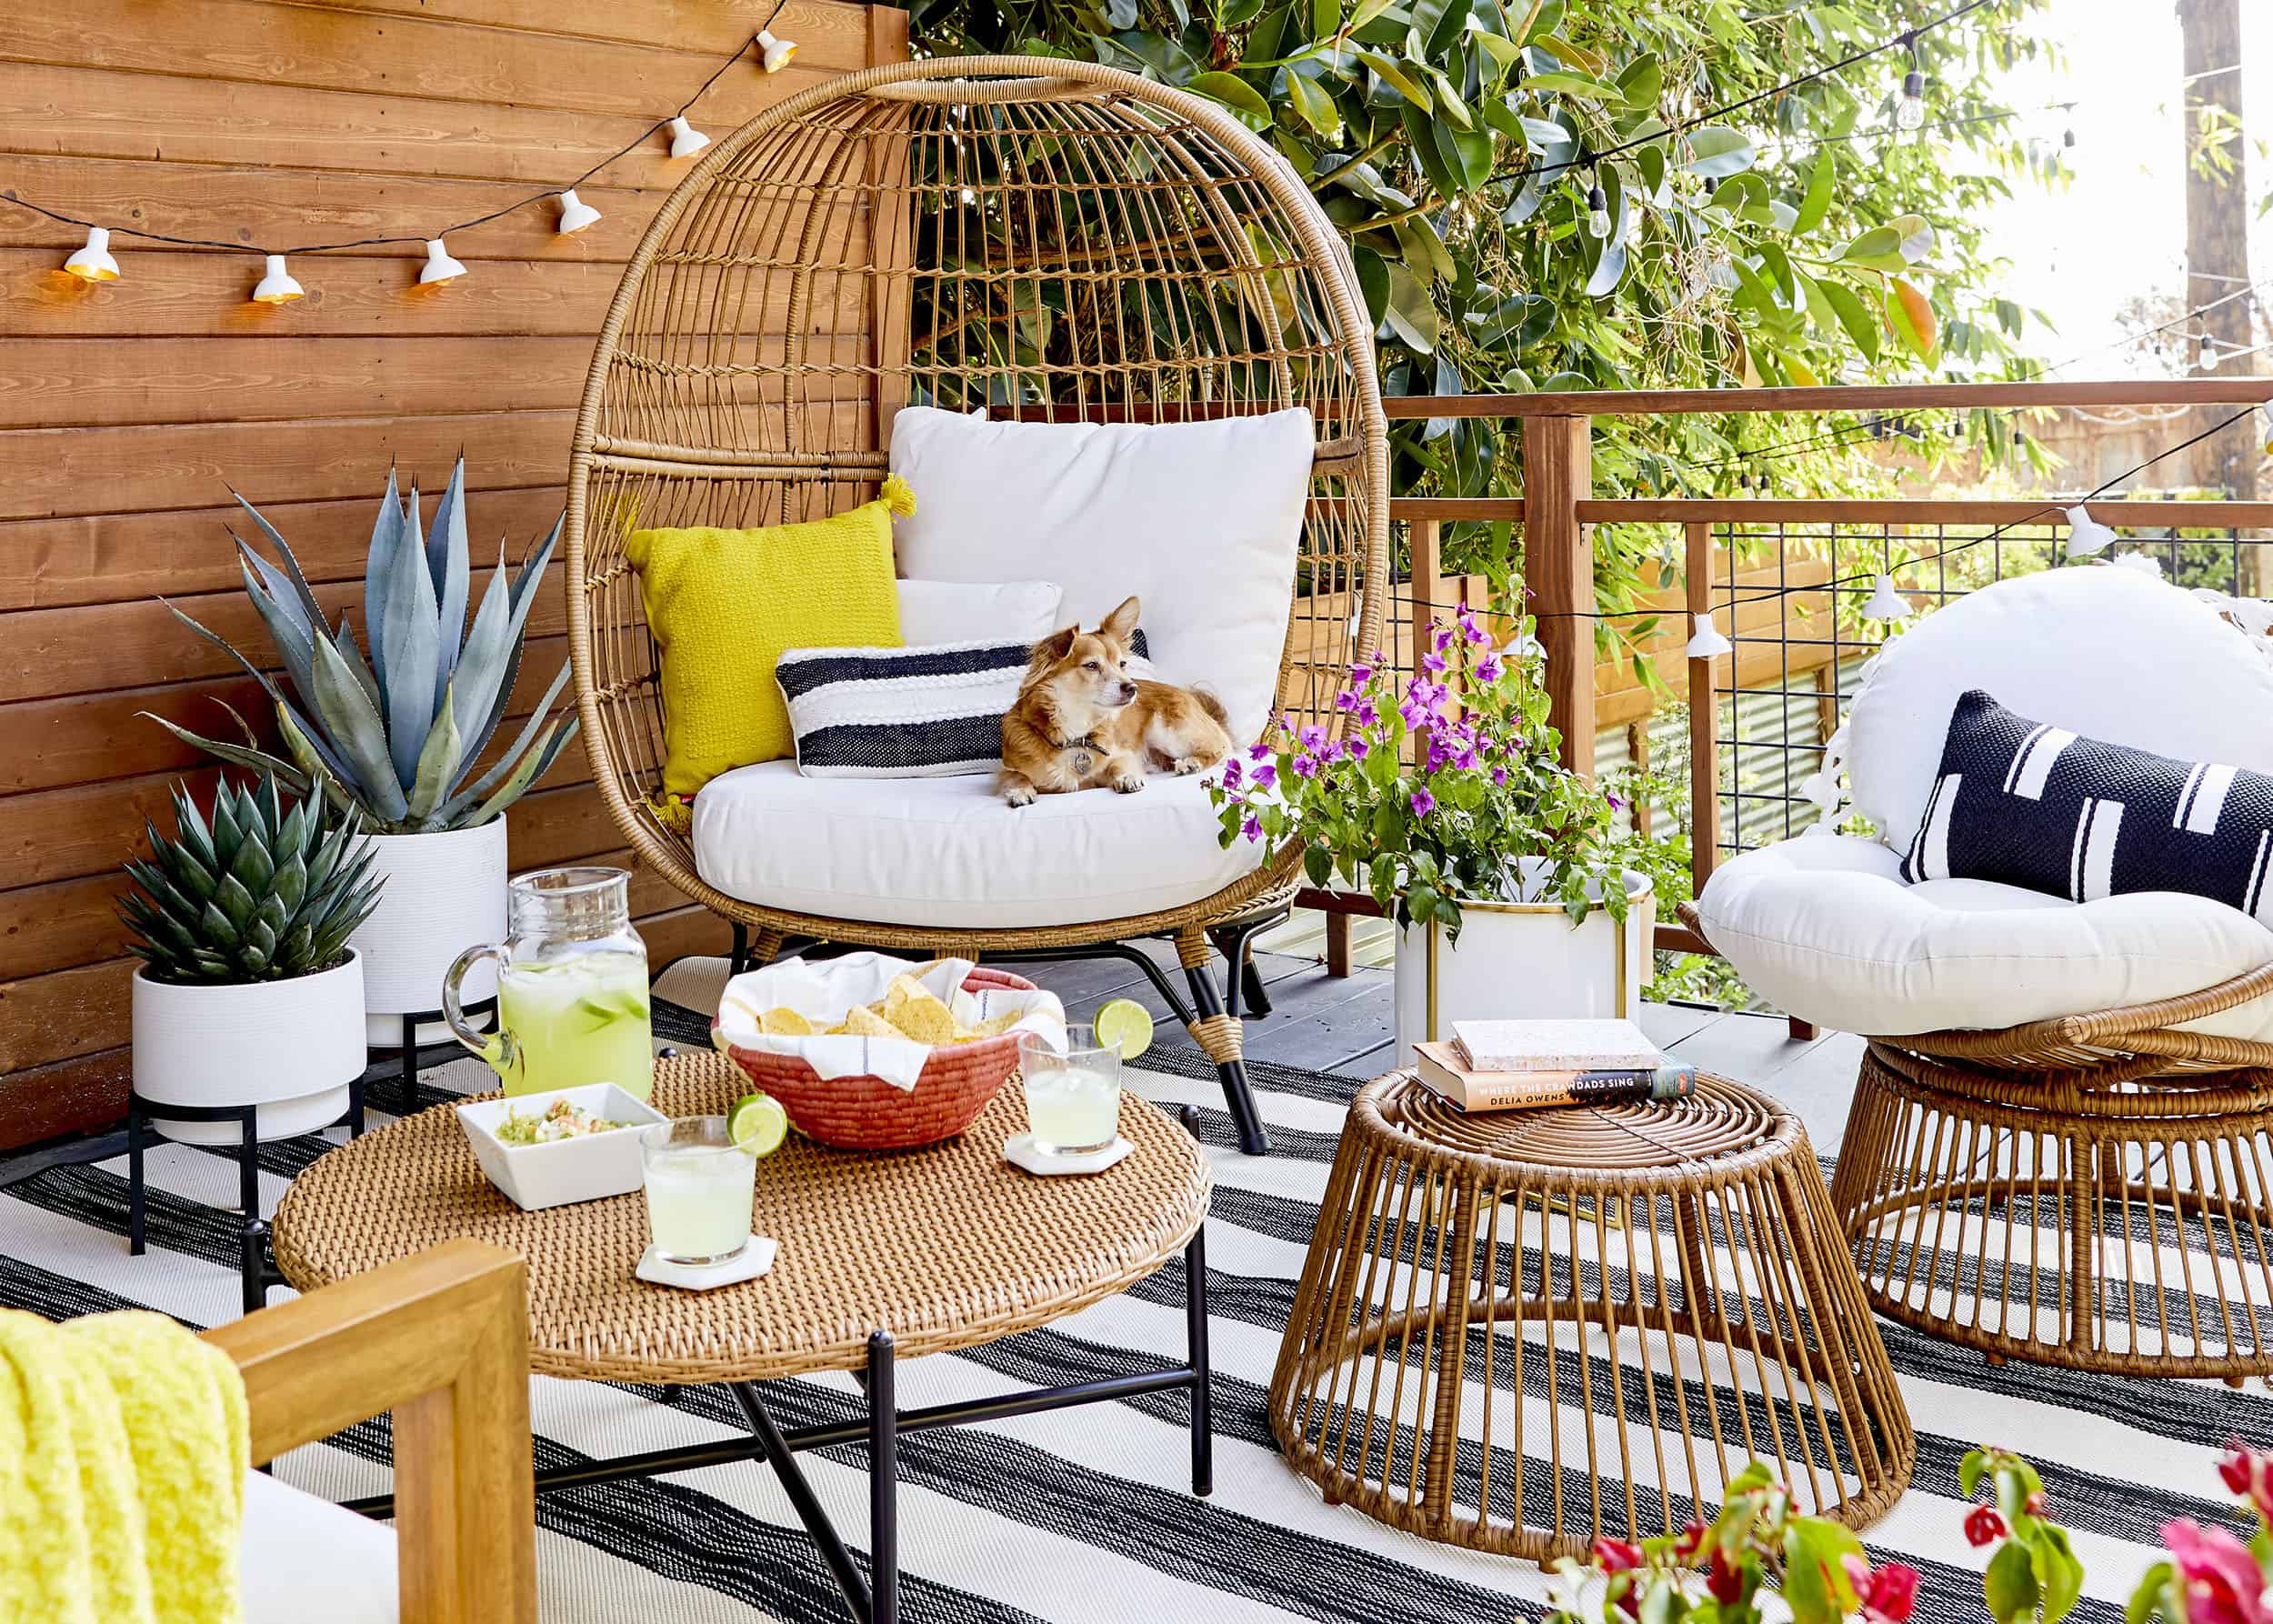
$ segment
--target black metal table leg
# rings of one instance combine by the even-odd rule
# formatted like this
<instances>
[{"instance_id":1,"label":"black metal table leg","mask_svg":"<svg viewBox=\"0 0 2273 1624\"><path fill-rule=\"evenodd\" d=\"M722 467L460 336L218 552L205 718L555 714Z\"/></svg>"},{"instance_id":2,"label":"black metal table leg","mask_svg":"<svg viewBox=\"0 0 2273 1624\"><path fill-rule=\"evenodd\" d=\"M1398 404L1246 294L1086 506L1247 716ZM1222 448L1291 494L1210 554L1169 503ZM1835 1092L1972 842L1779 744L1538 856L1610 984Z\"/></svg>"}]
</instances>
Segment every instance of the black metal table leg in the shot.
<instances>
[{"instance_id":1,"label":"black metal table leg","mask_svg":"<svg viewBox=\"0 0 2273 1624\"><path fill-rule=\"evenodd\" d=\"M359 1076L349 1083L349 1105L347 1119L350 1138L359 1138L365 1129L363 1078Z\"/></svg>"},{"instance_id":2,"label":"black metal table leg","mask_svg":"<svg viewBox=\"0 0 2273 1624\"><path fill-rule=\"evenodd\" d=\"M248 1315L265 1305L266 1228L262 1218L259 1188L257 1105L244 1107L240 1119L239 1168L242 1219L240 1264L243 1311Z\"/></svg>"},{"instance_id":3,"label":"black metal table leg","mask_svg":"<svg viewBox=\"0 0 2273 1624\"><path fill-rule=\"evenodd\" d=\"M896 1490L896 1408L894 1373L894 1339L887 1330L873 1331L867 1344L867 1395L869 1407L872 1624L897 1624L899 1580Z\"/></svg>"},{"instance_id":4,"label":"black metal table leg","mask_svg":"<svg viewBox=\"0 0 2273 1624\"><path fill-rule=\"evenodd\" d=\"M729 1385L764 1454L846 1599L856 1619L868 1621L876 1616L870 1589L796 1461L789 1445L750 1383L736 1382Z\"/></svg>"},{"instance_id":5,"label":"black metal table leg","mask_svg":"<svg viewBox=\"0 0 2273 1624\"><path fill-rule=\"evenodd\" d=\"M1212 1403L1210 1379L1207 1278L1204 1218L1185 1249L1187 1361L1191 1373L1189 1424L1193 1493L1203 1498L1212 1493ZM1188 1131L1197 1128L1197 1111L1187 1105L1178 1113Z\"/></svg>"},{"instance_id":6,"label":"black metal table leg","mask_svg":"<svg viewBox=\"0 0 2273 1624\"><path fill-rule=\"evenodd\" d=\"M138 1103L130 1101L127 1118L129 1172L129 1231L130 1255L140 1256L145 1252L145 1114Z\"/></svg>"},{"instance_id":7,"label":"black metal table leg","mask_svg":"<svg viewBox=\"0 0 2273 1624\"><path fill-rule=\"evenodd\" d=\"M400 1037L401 1037L399 1115L407 1116L416 1111L418 1067L417 1042L418 1018L407 1014L401 1018Z\"/></svg>"}]
</instances>

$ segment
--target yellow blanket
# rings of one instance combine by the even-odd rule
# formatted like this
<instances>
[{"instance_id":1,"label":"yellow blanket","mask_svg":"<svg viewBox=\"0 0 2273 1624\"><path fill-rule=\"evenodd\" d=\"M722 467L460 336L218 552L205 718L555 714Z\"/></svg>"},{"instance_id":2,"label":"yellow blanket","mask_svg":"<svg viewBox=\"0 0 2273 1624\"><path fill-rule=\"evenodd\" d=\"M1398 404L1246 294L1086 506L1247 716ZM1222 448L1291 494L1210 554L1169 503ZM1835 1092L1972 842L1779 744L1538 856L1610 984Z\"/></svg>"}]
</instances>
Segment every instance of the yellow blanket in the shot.
<instances>
[{"instance_id":1,"label":"yellow blanket","mask_svg":"<svg viewBox=\"0 0 2273 1624\"><path fill-rule=\"evenodd\" d=\"M249 1438L242 1382L230 1359L164 1315L120 1311L54 1326L32 1314L0 1309L0 1619L56 1624L235 1624L243 1616L237 1561Z\"/></svg>"}]
</instances>

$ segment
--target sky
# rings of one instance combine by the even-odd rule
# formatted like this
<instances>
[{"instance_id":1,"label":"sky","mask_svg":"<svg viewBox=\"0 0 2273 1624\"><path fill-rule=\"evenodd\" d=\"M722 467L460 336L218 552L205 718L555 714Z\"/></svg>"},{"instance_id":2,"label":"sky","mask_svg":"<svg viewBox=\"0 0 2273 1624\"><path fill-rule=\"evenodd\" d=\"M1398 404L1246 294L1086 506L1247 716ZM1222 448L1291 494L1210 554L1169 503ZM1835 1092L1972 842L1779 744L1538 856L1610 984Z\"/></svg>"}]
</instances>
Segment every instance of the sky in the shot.
<instances>
[{"instance_id":1,"label":"sky","mask_svg":"<svg viewBox=\"0 0 2273 1624\"><path fill-rule=\"evenodd\" d=\"M2011 266L2008 292L2055 318L2057 335L2031 330L2032 348L2054 362L2117 339L2129 330L2118 316L2124 300L2136 293L2183 296L2185 243L2180 31L2171 0L2051 0L2039 25L2063 63L2058 70L2029 63L2008 76L2005 92L2011 105L2033 108L2072 99L2078 144L2068 154L2075 178L2064 192L2020 182L2016 199L1993 222L1992 243ZM2273 0L2242 0L2244 113L2252 206L2273 190L2273 161L2256 151L2258 142L2273 142ZM2096 355L2071 377L2111 376L2156 367L2141 346ZM2273 216L2254 223L2250 276L2273 278ZM2065 114L2034 114L2023 127L2058 142Z\"/></svg>"}]
</instances>

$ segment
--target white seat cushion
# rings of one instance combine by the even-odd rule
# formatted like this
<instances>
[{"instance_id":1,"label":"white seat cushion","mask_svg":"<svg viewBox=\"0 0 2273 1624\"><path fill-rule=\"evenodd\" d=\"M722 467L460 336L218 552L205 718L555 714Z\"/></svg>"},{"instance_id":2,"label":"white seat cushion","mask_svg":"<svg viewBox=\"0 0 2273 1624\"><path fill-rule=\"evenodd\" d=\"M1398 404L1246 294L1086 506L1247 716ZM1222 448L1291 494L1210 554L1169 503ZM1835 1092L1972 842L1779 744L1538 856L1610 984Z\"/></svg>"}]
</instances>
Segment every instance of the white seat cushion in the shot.
<instances>
[{"instance_id":1,"label":"white seat cushion","mask_svg":"<svg viewBox=\"0 0 2273 1624\"><path fill-rule=\"evenodd\" d=\"M1716 870L1697 902L1706 935L1753 988L1787 1013L1823 1026L1876 1036L1899 1036L1950 1028L1995 1028L2195 992L2273 960L2273 932L2226 904L2178 892L2133 893L2081 903L1983 880L1946 879L1903 886L1898 853L1879 842L1850 837L1803 836L1737 857ZM2188 1027L2224 1036L2273 1040L2273 994Z\"/></svg>"},{"instance_id":2,"label":"white seat cushion","mask_svg":"<svg viewBox=\"0 0 2273 1624\"><path fill-rule=\"evenodd\" d=\"M248 1476L240 1549L245 1624L395 1624L398 1617L397 1546L393 1529L255 1471Z\"/></svg>"},{"instance_id":3,"label":"white seat cushion","mask_svg":"<svg viewBox=\"0 0 2273 1624\"><path fill-rule=\"evenodd\" d=\"M1274 704L1315 447L1315 426L1307 408L1192 423L1143 425L1017 423L919 407L896 414L889 463L916 494L916 512L896 525L896 563L901 576L975 583L1040 578L1063 586L1062 619L1093 627L1129 595L1139 596L1150 657L1166 681L1209 687L1226 705L1235 739L1257 738Z\"/></svg>"},{"instance_id":4,"label":"white seat cushion","mask_svg":"<svg viewBox=\"0 0 2273 1624\"><path fill-rule=\"evenodd\" d=\"M2130 568L2075 566L2005 580L1961 596L1888 642L1876 660L1847 720L1847 769L1856 805L1890 847L1908 849L1937 775L1953 709L1962 692L1978 687L2020 715L2094 738L2175 757L2273 771L2273 670L2242 632L2194 596Z\"/></svg>"},{"instance_id":5,"label":"white seat cushion","mask_svg":"<svg viewBox=\"0 0 2273 1624\"><path fill-rule=\"evenodd\" d=\"M747 902L823 917L910 926L1015 928L1108 920L1180 906L1207 897L1260 865L1266 848L1244 840L1221 847L1217 818L1200 777L1154 777L1133 796L1100 790L1041 797L1033 806L1014 809L994 792L993 775L886 780L803 777L791 761L775 761L737 768L710 781L696 798L693 838L697 873L717 889Z\"/></svg>"}]
</instances>

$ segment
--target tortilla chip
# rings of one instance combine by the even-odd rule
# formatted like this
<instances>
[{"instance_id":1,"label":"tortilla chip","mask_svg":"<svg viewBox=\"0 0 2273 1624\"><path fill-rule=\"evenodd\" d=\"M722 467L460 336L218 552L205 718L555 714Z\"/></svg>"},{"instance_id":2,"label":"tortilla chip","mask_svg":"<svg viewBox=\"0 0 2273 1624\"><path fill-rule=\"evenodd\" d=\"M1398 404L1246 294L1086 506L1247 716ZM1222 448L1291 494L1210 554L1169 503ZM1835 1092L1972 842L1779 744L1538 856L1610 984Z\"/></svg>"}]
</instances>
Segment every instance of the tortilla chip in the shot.
<instances>
[{"instance_id":1,"label":"tortilla chip","mask_svg":"<svg viewBox=\"0 0 2273 1624\"><path fill-rule=\"evenodd\" d=\"M844 1034L875 1038L898 1038L903 1035L899 1028L866 1006L856 1006L848 1010L846 1020L838 1030Z\"/></svg>"},{"instance_id":2,"label":"tortilla chip","mask_svg":"<svg viewBox=\"0 0 2273 1624\"><path fill-rule=\"evenodd\" d=\"M923 999L933 998L934 995L911 976L903 974L895 977L889 986L886 997L874 1008L888 1018L892 1011L911 999Z\"/></svg>"},{"instance_id":3,"label":"tortilla chip","mask_svg":"<svg viewBox=\"0 0 2273 1624\"><path fill-rule=\"evenodd\" d=\"M763 1013L758 1018L761 1032L769 1035L805 1037L813 1035L818 1030L809 1019L795 1009L786 1007L777 1007Z\"/></svg>"},{"instance_id":4,"label":"tortilla chip","mask_svg":"<svg viewBox=\"0 0 2273 1624\"><path fill-rule=\"evenodd\" d=\"M959 1034L954 1017L943 1003L925 990L918 996L908 997L886 1011L886 1018L898 1032L918 1042L936 1045L950 1042Z\"/></svg>"},{"instance_id":5,"label":"tortilla chip","mask_svg":"<svg viewBox=\"0 0 2273 1624\"><path fill-rule=\"evenodd\" d=\"M1016 1025L1025 1012L1014 1009L993 1016L980 1022L975 1027L968 1029L968 1036L974 1039L1001 1036Z\"/></svg>"}]
</instances>

